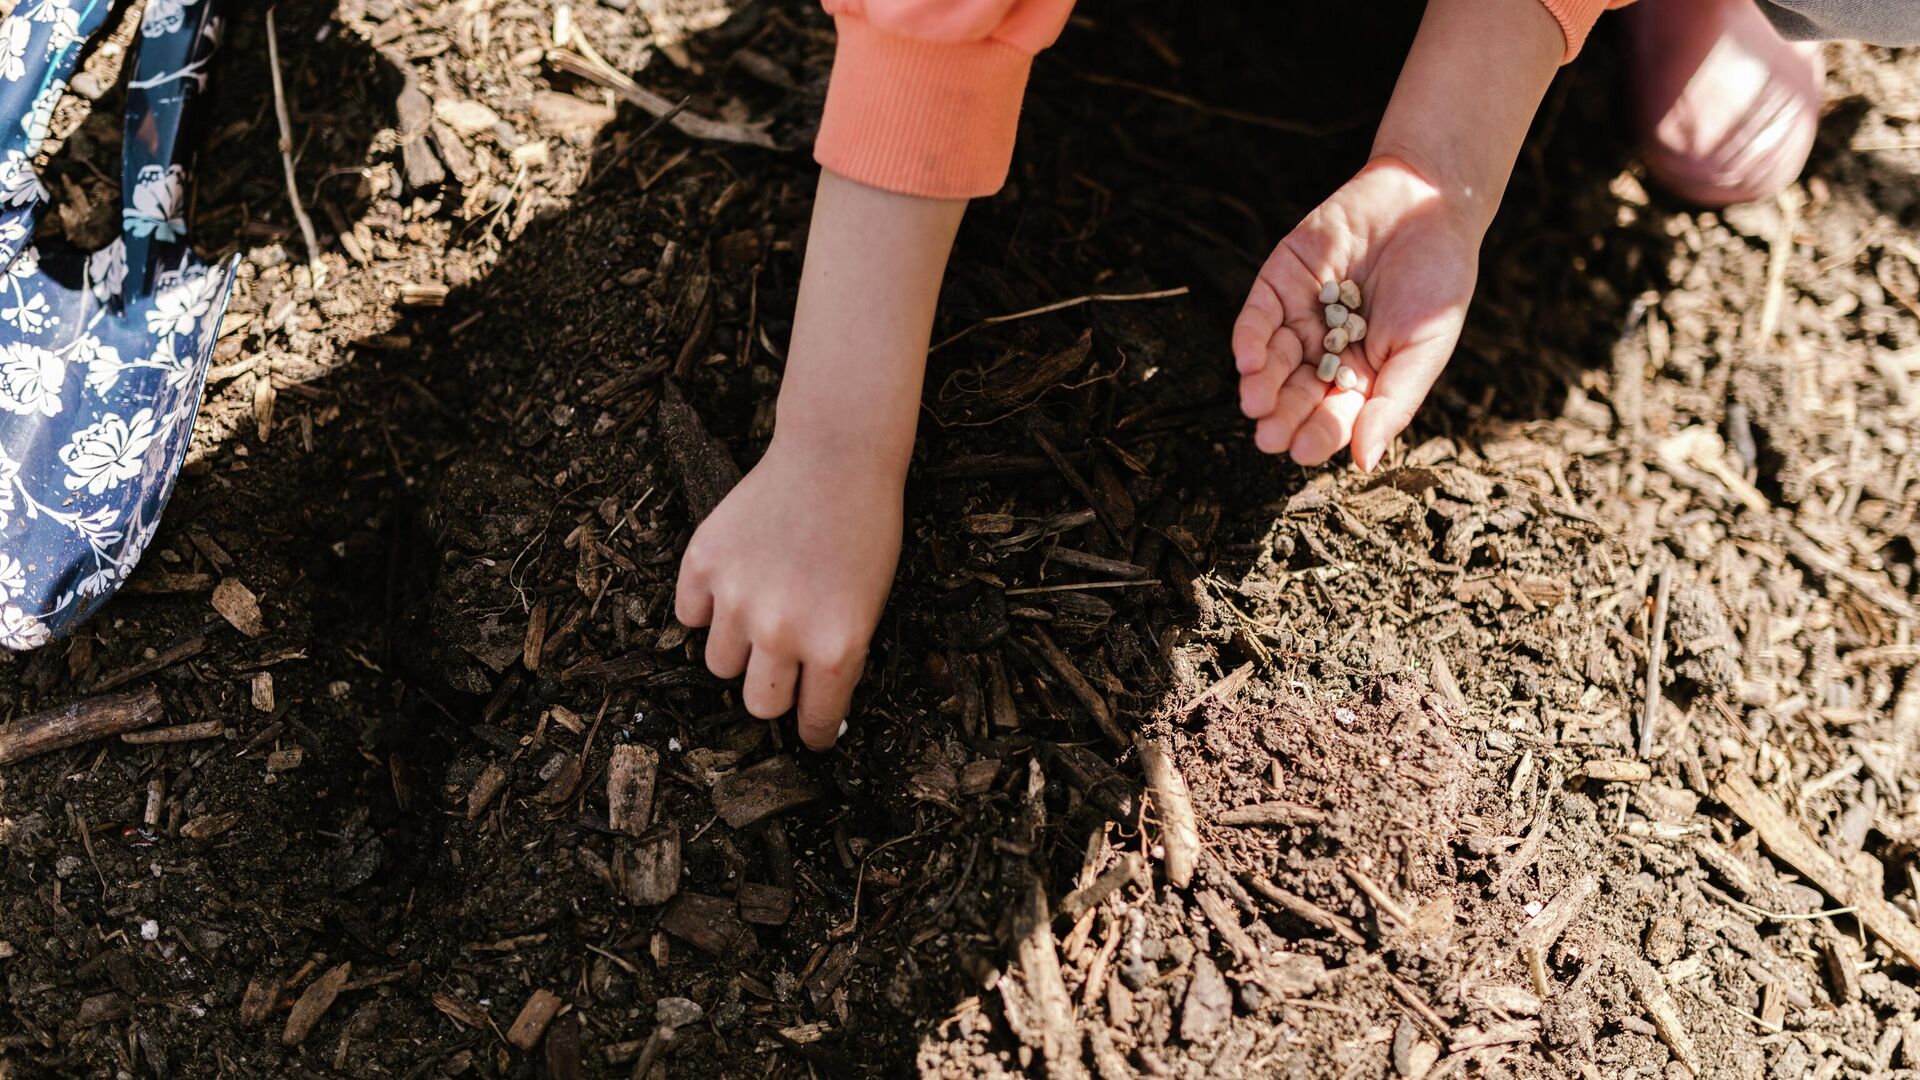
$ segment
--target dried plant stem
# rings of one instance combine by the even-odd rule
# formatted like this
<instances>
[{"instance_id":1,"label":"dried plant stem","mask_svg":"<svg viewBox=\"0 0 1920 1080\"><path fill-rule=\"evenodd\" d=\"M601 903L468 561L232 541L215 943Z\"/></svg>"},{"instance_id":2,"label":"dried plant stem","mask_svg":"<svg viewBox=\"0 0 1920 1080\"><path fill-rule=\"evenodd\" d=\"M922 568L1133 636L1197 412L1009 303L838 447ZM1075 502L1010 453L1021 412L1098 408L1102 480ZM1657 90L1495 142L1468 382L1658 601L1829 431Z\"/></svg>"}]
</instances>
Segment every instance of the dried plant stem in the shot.
<instances>
[{"instance_id":1,"label":"dried plant stem","mask_svg":"<svg viewBox=\"0 0 1920 1080\"><path fill-rule=\"evenodd\" d=\"M300 198L292 155L293 148L290 117L284 90L282 71L277 46L277 35L273 7L268 7L265 16L271 78L279 137L278 147L283 165L290 205L301 232L308 256L309 265L317 271L319 267L319 245L313 224Z\"/></svg>"}]
</instances>

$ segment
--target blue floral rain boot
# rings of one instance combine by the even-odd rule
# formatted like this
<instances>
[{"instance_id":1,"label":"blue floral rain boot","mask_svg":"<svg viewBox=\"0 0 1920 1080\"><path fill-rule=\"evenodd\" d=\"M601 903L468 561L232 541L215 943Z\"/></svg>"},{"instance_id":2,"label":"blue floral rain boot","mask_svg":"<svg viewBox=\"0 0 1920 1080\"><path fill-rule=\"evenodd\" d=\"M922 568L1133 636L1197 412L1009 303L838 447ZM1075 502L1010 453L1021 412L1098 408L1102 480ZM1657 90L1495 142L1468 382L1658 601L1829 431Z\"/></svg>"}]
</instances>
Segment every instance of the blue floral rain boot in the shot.
<instances>
[{"instance_id":1,"label":"blue floral rain boot","mask_svg":"<svg viewBox=\"0 0 1920 1080\"><path fill-rule=\"evenodd\" d=\"M0 649L33 649L65 633L94 613L126 579L151 540L188 448L207 369L231 288L234 261L208 267L184 243L188 115L205 88L219 29L218 0L147 0L128 91L122 162L122 232L112 244L93 254L32 246L33 229L49 198L31 167L83 43L104 27L110 0L23 0L0 26L0 287Z\"/></svg>"}]
</instances>

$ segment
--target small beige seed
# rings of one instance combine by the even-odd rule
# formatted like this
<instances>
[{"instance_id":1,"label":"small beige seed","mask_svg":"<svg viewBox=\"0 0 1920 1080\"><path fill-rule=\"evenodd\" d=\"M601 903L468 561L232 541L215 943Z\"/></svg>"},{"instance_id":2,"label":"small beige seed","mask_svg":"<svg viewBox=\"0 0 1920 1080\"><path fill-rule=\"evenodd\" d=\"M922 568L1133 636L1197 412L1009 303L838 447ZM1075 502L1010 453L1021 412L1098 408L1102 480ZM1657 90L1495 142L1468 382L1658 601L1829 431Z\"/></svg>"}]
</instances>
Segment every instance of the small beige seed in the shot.
<instances>
[{"instance_id":1,"label":"small beige seed","mask_svg":"<svg viewBox=\"0 0 1920 1080\"><path fill-rule=\"evenodd\" d=\"M1339 357L1332 353L1326 353L1322 357L1317 370L1317 377L1324 382L1331 382L1335 379L1337 370L1341 367Z\"/></svg>"},{"instance_id":2,"label":"small beige seed","mask_svg":"<svg viewBox=\"0 0 1920 1080\"><path fill-rule=\"evenodd\" d=\"M1357 343L1365 339L1367 331L1367 324L1365 319L1357 313L1350 313L1342 326L1348 331L1350 343Z\"/></svg>"},{"instance_id":3,"label":"small beige seed","mask_svg":"<svg viewBox=\"0 0 1920 1080\"><path fill-rule=\"evenodd\" d=\"M1349 342L1349 332L1341 327L1336 327L1328 331L1323 341L1324 349L1330 353L1337 353L1343 350Z\"/></svg>"},{"instance_id":4,"label":"small beige seed","mask_svg":"<svg viewBox=\"0 0 1920 1080\"><path fill-rule=\"evenodd\" d=\"M1336 373L1335 384L1340 390L1352 390L1357 387L1359 380L1357 373L1349 366L1341 365Z\"/></svg>"},{"instance_id":5,"label":"small beige seed","mask_svg":"<svg viewBox=\"0 0 1920 1080\"><path fill-rule=\"evenodd\" d=\"M1322 285L1319 294L1319 301L1323 304L1330 304L1339 300L1341 293L1341 287L1339 283L1331 280Z\"/></svg>"},{"instance_id":6,"label":"small beige seed","mask_svg":"<svg viewBox=\"0 0 1920 1080\"><path fill-rule=\"evenodd\" d=\"M1327 305L1324 310L1325 320L1329 327L1339 327L1344 325L1350 317L1350 309L1340 304L1336 303Z\"/></svg>"},{"instance_id":7,"label":"small beige seed","mask_svg":"<svg viewBox=\"0 0 1920 1080\"><path fill-rule=\"evenodd\" d=\"M1338 285L1338 300L1350 309L1358 309L1362 304L1362 295L1356 282L1350 279L1344 279ZM1323 303L1331 302L1323 299Z\"/></svg>"}]
</instances>

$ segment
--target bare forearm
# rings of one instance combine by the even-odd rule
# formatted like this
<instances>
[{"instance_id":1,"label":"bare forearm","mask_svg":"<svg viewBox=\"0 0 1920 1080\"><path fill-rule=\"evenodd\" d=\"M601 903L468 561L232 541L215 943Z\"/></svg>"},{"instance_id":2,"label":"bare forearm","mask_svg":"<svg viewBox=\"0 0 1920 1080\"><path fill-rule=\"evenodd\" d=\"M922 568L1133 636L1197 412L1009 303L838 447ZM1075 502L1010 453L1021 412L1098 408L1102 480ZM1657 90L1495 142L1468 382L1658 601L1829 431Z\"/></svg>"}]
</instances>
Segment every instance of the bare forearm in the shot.
<instances>
[{"instance_id":1,"label":"bare forearm","mask_svg":"<svg viewBox=\"0 0 1920 1080\"><path fill-rule=\"evenodd\" d=\"M1500 202L1522 142L1566 47L1561 28L1539 0L1434 0L1429 4L1375 141L1374 154L1400 158L1435 186L1463 217L1484 231Z\"/></svg>"},{"instance_id":2,"label":"bare forearm","mask_svg":"<svg viewBox=\"0 0 1920 1080\"><path fill-rule=\"evenodd\" d=\"M775 445L804 446L904 470L913 440L930 333L942 276L967 201L930 199L884 192L823 170L817 192L776 425Z\"/></svg>"}]
</instances>

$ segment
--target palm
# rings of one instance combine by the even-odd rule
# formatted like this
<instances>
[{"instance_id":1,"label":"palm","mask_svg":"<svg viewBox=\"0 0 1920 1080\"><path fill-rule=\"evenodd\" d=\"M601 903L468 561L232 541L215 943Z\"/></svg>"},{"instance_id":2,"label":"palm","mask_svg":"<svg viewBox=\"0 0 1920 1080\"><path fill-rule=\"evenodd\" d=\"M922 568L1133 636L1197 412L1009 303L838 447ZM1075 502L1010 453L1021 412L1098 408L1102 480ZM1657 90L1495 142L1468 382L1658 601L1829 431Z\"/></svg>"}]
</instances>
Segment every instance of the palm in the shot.
<instances>
[{"instance_id":1,"label":"palm","mask_svg":"<svg viewBox=\"0 0 1920 1080\"><path fill-rule=\"evenodd\" d=\"M1280 243L1261 270L1235 328L1233 341L1243 413L1256 422L1255 443L1268 453L1288 452L1303 465L1319 465L1351 443L1356 463L1370 469L1411 418L1452 353L1474 285L1477 243L1429 184L1398 163L1385 158L1372 163L1313 212ZM1348 346L1340 358L1358 377L1355 387L1344 390L1319 380L1316 373L1327 328L1318 294L1325 280L1351 278L1361 286L1368 331L1364 341Z\"/></svg>"}]
</instances>

